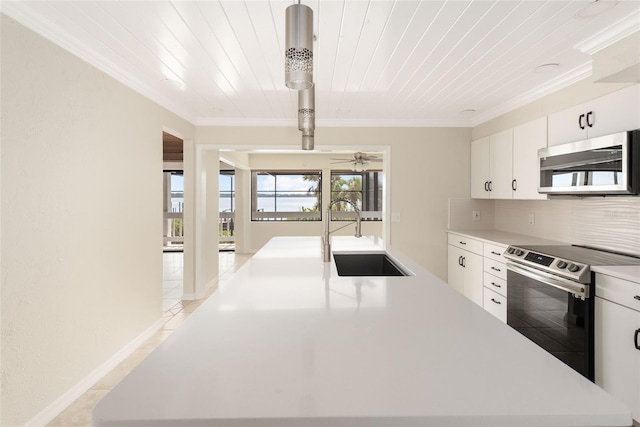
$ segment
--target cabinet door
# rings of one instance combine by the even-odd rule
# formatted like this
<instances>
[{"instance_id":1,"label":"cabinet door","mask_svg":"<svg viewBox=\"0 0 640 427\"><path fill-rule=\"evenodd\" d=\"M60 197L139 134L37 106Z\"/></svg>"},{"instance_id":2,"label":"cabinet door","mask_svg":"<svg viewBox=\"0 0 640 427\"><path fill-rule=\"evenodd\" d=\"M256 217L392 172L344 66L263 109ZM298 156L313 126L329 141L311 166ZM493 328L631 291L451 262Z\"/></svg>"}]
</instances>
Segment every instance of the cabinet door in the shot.
<instances>
[{"instance_id":1,"label":"cabinet door","mask_svg":"<svg viewBox=\"0 0 640 427\"><path fill-rule=\"evenodd\" d=\"M631 309L598 297L595 297L595 331L594 335L595 355L595 380L596 384L628 406L631 410L634 419L640 422L640 351L635 346L635 335L640 326L640 312Z\"/></svg>"},{"instance_id":2,"label":"cabinet door","mask_svg":"<svg viewBox=\"0 0 640 427\"><path fill-rule=\"evenodd\" d=\"M548 146L556 145L634 129L640 128L640 85L634 85L581 104L548 116ZM586 116L591 113L588 121L592 126L588 126ZM581 123L585 129L579 128Z\"/></svg>"},{"instance_id":3,"label":"cabinet door","mask_svg":"<svg viewBox=\"0 0 640 427\"><path fill-rule=\"evenodd\" d=\"M547 117L538 119L516 127L513 130L513 180L512 184L515 189L513 192L513 199L548 199L547 195L538 193L539 177L539 169L537 153L539 149L547 147Z\"/></svg>"},{"instance_id":4,"label":"cabinet door","mask_svg":"<svg viewBox=\"0 0 640 427\"><path fill-rule=\"evenodd\" d=\"M607 95L596 99L586 104L588 108L587 113L592 112L590 119L592 126L587 128L587 134L589 138L606 135L623 131L636 129L640 128L640 85L634 85Z\"/></svg>"},{"instance_id":5,"label":"cabinet door","mask_svg":"<svg viewBox=\"0 0 640 427\"><path fill-rule=\"evenodd\" d=\"M490 194L488 191L488 184L490 180L490 137L486 137L481 139L471 142L471 198L490 198Z\"/></svg>"},{"instance_id":6,"label":"cabinet door","mask_svg":"<svg viewBox=\"0 0 640 427\"><path fill-rule=\"evenodd\" d=\"M483 306L483 257L479 255L468 252L464 255L464 260L463 264L464 268L464 290L463 294L480 306Z\"/></svg>"},{"instance_id":7,"label":"cabinet door","mask_svg":"<svg viewBox=\"0 0 640 427\"><path fill-rule=\"evenodd\" d=\"M461 293L464 293L464 279L465 270L461 261L467 252L464 250L452 245L448 245L448 284Z\"/></svg>"},{"instance_id":8,"label":"cabinet door","mask_svg":"<svg viewBox=\"0 0 640 427\"><path fill-rule=\"evenodd\" d=\"M512 198L512 139L512 128L490 136L490 197L498 199L508 199Z\"/></svg>"},{"instance_id":9,"label":"cabinet door","mask_svg":"<svg viewBox=\"0 0 640 427\"><path fill-rule=\"evenodd\" d=\"M586 125L584 129L580 129L580 116L588 112L588 105L581 104L574 107L552 114L548 116L548 146L552 146L587 139ZM586 122L583 116L582 125Z\"/></svg>"}]
</instances>

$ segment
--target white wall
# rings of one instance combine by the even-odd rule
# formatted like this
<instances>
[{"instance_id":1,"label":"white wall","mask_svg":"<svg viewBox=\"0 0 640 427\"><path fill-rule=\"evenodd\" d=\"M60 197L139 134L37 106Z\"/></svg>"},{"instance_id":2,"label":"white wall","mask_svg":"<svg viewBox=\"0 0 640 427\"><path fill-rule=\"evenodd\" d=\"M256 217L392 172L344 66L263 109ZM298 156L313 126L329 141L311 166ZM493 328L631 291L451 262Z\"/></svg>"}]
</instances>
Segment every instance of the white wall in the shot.
<instances>
[{"instance_id":1,"label":"white wall","mask_svg":"<svg viewBox=\"0 0 640 427\"><path fill-rule=\"evenodd\" d=\"M412 257L423 266L442 278L446 278L446 231L448 216L448 198L453 197L468 197L470 185L470 128L326 128L318 127L315 136L315 149L356 149L373 151L376 147L391 146L390 165L391 180L389 212L399 213L402 220L390 224L391 245ZM275 148L300 149L300 133L296 128L267 127L245 128L221 127L200 127L196 129L197 144L229 147L256 146ZM251 240L258 242L277 232L272 230L261 236L257 230Z\"/></svg>"},{"instance_id":2,"label":"white wall","mask_svg":"<svg viewBox=\"0 0 640 427\"><path fill-rule=\"evenodd\" d=\"M183 137L193 138L192 126L63 50L2 15L1 63L2 133L1 181L2 185L1 227L2 413L1 426L21 425L32 419L138 336L153 327L161 317L162 287L162 126L178 130Z\"/></svg>"}]
</instances>

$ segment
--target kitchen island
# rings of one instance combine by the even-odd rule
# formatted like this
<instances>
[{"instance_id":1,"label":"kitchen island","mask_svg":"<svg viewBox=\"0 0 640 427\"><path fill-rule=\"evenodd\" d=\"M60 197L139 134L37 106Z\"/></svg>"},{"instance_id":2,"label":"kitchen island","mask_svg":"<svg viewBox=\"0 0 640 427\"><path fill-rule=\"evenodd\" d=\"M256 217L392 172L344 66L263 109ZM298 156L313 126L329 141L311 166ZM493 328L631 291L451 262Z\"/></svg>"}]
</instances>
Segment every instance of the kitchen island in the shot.
<instances>
[{"instance_id":1,"label":"kitchen island","mask_svg":"<svg viewBox=\"0 0 640 427\"><path fill-rule=\"evenodd\" d=\"M334 262L322 263L320 237L279 237L272 239L190 317L99 403L93 413L94 425L323 426L631 426L630 411L612 397L413 262L376 238L332 237L333 252L386 251L412 275L400 277L339 277Z\"/></svg>"}]
</instances>

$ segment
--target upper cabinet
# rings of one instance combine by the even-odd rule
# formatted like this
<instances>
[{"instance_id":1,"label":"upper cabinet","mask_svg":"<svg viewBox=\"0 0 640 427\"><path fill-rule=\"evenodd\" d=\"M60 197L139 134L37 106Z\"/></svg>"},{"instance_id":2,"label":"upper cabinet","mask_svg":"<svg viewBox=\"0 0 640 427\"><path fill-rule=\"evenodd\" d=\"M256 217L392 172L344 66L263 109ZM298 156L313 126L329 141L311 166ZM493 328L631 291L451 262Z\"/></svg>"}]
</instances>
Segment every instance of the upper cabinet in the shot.
<instances>
[{"instance_id":1,"label":"upper cabinet","mask_svg":"<svg viewBox=\"0 0 640 427\"><path fill-rule=\"evenodd\" d=\"M511 199L547 199L546 195L541 195L537 193L538 181L537 150L546 146L546 117L495 134L472 142L471 149L471 198Z\"/></svg>"},{"instance_id":2,"label":"upper cabinet","mask_svg":"<svg viewBox=\"0 0 640 427\"><path fill-rule=\"evenodd\" d=\"M538 193L539 175L538 157L537 153L539 149L547 147L547 117L541 118L513 128L513 163L512 198L517 199L548 199L547 195Z\"/></svg>"},{"instance_id":3,"label":"upper cabinet","mask_svg":"<svg viewBox=\"0 0 640 427\"><path fill-rule=\"evenodd\" d=\"M640 128L640 85L634 85L557 113L548 116L548 145L550 146L577 141L618 132Z\"/></svg>"}]
</instances>

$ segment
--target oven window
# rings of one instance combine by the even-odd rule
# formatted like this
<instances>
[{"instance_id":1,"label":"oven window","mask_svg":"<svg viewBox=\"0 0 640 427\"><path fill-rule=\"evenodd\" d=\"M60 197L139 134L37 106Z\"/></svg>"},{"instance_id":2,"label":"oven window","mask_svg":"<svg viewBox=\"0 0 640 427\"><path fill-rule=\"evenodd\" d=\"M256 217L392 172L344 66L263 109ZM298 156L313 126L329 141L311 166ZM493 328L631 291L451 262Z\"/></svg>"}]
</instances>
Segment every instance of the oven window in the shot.
<instances>
[{"instance_id":1,"label":"oven window","mask_svg":"<svg viewBox=\"0 0 640 427\"><path fill-rule=\"evenodd\" d=\"M523 335L589 379L593 380L590 344L591 343L590 330L592 322L590 316L592 312L589 299L583 300L568 292L523 276L512 271L508 271L507 292L507 324Z\"/></svg>"}]
</instances>

